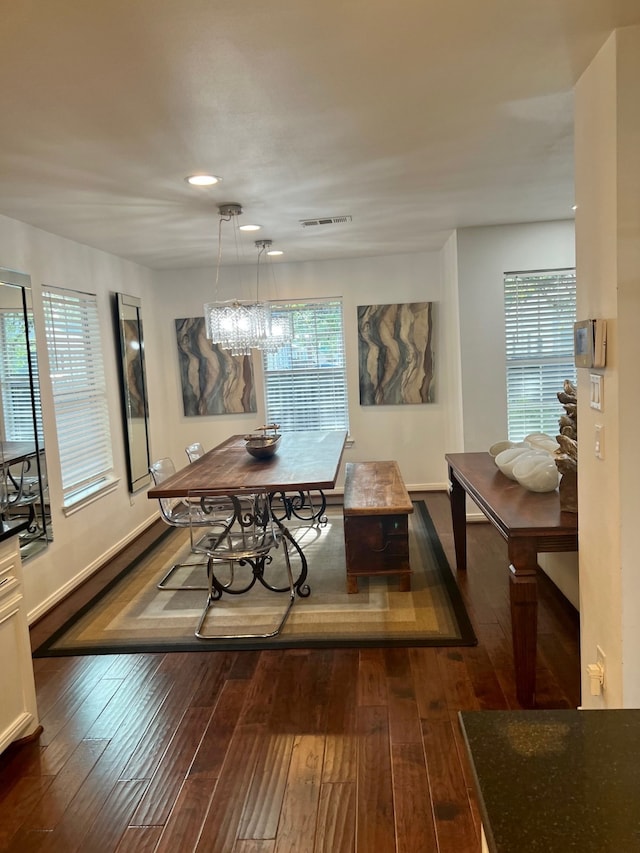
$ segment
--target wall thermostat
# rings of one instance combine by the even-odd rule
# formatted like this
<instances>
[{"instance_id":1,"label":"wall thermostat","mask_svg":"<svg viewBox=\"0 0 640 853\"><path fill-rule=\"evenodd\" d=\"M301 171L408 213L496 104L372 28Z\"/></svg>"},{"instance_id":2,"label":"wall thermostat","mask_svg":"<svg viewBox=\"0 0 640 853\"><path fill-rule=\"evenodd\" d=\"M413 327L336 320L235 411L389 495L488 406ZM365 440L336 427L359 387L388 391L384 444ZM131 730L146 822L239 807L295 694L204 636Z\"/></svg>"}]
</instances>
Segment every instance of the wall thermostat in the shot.
<instances>
[{"instance_id":1,"label":"wall thermostat","mask_svg":"<svg viewBox=\"0 0 640 853\"><path fill-rule=\"evenodd\" d=\"M574 323L574 359L576 367L604 367L606 363L606 320L601 320L590 319Z\"/></svg>"}]
</instances>

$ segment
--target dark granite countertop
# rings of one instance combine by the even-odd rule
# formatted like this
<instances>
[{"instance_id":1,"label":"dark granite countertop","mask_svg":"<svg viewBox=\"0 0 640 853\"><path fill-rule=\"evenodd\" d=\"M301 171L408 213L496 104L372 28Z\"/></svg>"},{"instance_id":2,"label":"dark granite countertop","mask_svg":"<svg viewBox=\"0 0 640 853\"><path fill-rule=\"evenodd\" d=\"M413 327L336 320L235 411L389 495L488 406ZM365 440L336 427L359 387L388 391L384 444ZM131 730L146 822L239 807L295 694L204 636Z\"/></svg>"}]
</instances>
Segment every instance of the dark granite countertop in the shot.
<instances>
[{"instance_id":1,"label":"dark granite countertop","mask_svg":"<svg viewBox=\"0 0 640 853\"><path fill-rule=\"evenodd\" d=\"M640 710L559 711L493 711L461 712L459 716L474 772L485 834L490 853L624 853L640 852Z\"/></svg>"}]
</instances>

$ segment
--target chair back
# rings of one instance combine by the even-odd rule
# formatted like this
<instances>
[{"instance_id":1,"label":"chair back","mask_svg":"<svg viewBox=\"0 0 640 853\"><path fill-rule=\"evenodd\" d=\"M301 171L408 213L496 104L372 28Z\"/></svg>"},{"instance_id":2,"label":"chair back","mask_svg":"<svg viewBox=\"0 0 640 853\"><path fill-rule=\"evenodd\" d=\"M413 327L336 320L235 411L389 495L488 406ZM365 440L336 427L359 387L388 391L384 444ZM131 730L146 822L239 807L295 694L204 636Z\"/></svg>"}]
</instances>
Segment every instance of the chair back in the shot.
<instances>
[{"instance_id":1,"label":"chair back","mask_svg":"<svg viewBox=\"0 0 640 853\"><path fill-rule=\"evenodd\" d=\"M188 518L185 512L184 502L181 500L175 500L168 498L159 498L158 500L161 514L165 522L171 525L187 526L188 522ZM156 486L160 484L176 473L176 469L172 459L167 456L156 461L150 466L149 471Z\"/></svg>"},{"instance_id":2,"label":"chair back","mask_svg":"<svg viewBox=\"0 0 640 853\"><path fill-rule=\"evenodd\" d=\"M172 459L167 456L156 461L150 466L149 471L154 481L154 485L158 485L177 472Z\"/></svg>"},{"instance_id":3,"label":"chair back","mask_svg":"<svg viewBox=\"0 0 640 853\"><path fill-rule=\"evenodd\" d=\"M188 503L190 509L192 549L216 559L238 561L263 555L279 543L279 530L274 523L269 502L269 494L265 491L238 491L230 494L220 490L189 492ZM208 535L202 539L203 517L207 521Z\"/></svg>"},{"instance_id":4,"label":"chair back","mask_svg":"<svg viewBox=\"0 0 640 853\"><path fill-rule=\"evenodd\" d=\"M190 463L200 458L204 455L204 449L201 443L195 442L184 448Z\"/></svg>"}]
</instances>

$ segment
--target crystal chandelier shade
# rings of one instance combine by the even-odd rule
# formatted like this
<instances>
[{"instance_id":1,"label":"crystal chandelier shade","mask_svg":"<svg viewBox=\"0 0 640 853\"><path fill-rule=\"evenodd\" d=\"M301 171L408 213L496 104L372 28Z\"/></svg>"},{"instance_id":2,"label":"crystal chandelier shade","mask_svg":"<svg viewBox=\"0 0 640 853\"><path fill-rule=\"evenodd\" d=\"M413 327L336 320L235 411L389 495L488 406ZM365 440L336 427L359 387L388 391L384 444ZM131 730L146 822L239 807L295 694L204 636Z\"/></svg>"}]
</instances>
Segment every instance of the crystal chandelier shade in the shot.
<instances>
[{"instance_id":1,"label":"crystal chandelier shade","mask_svg":"<svg viewBox=\"0 0 640 853\"><path fill-rule=\"evenodd\" d=\"M270 313L270 331L261 349L268 353L275 353L283 347L290 344L293 336L291 323L289 317L280 315L275 317Z\"/></svg>"},{"instance_id":2,"label":"crystal chandelier shade","mask_svg":"<svg viewBox=\"0 0 640 853\"><path fill-rule=\"evenodd\" d=\"M268 240L259 240L254 242L259 251L258 258L255 301L236 299L221 301L216 300L204 305L204 317L207 338L213 343L237 356L250 355L253 348L273 353L291 341L291 325L279 317L276 321L272 322L269 303L259 299L260 270L260 257L272 241ZM229 203L219 207L220 218L219 223L218 256L216 275L216 297L217 293L222 253L222 222L234 220L242 211L241 205Z\"/></svg>"},{"instance_id":3,"label":"crystal chandelier shade","mask_svg":"<svg viewBox=\"0 0 640 853\"><path fill-rule=\"evenodd\" d=\"M226 302L214 302L205 304L204 311L207 338L222 348L231 351L232 355L250 355L252 348L261 348L269 336L271 327L269 305L265 303L231 300Z\"/></svg>"}]
</instances>

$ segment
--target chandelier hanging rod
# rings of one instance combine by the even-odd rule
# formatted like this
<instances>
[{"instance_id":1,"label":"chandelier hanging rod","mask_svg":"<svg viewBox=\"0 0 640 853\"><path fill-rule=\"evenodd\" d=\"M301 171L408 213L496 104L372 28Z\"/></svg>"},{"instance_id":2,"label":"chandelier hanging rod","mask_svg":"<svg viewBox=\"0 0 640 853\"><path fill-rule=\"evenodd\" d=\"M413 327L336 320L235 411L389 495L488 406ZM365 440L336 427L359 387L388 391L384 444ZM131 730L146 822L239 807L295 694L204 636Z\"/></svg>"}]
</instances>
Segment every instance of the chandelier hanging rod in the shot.
<instances>
[{"instance_id":1,"label":"chandelier hanging rod","mask_svg":"<svg viewBox=\"0 0 640 853\"><path fill-rule=\"evenodd\" d=\"M260 270L260 262L262 254L271 246L273 241L269 239L257 239L254 244L259 250L257 259L256 274L256 301L259 302Z\"/></svg>"},{"instance_id":2,"label":"chandelier hanging rod","mask_svg":"<svg viewBox=\"0 0 640 853\"><path fill-rule=\"evenodd\" d=\"M215 295L217 300L218 286L222 255L222 221L231 221L236 216L242 215L242 206L237 203L223 203L218 206L219 217L218 222L218 245L215 284Z\"/></svg>"}]
</instances>

